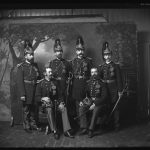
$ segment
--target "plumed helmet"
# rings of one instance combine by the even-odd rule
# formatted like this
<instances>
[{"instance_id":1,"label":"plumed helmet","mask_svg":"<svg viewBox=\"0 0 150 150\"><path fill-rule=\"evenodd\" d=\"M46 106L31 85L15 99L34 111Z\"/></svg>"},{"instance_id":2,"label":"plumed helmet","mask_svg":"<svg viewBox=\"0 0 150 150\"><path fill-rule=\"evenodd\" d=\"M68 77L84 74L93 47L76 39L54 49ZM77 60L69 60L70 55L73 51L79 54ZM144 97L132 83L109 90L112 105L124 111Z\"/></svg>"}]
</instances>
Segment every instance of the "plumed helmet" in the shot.
<instances>
[{"instance_id":1,"label":"plumed helmet","mask_svg":"<svg viewBox=\"0 0 150 150\"><path fill-rule=\"evenodd\" d=\"M32 42L31 44L30 40L26 39L24 41L24 48L28 47L32 47Z\"/></svg>"},{"instance_id":2,"label":"plumed helmet","mask_svg":"<svg viewBox=\"0 0 150 150\"><path fill-rule=\"evenodd\" d=\"M32 48L33 47L26 47L24 50L24 55L29 54L34 54L34 52Z\"/></svg>"},{"instance_id":3,"label":"plumed helmet","mask_svg":"<svg viewBox=\"0 0 150 150\"><path fill-rule=\"evenodd\" d=\"M76 49L79 50L84 50L84 42L82 37L80 35L77 39L76 44Z\"/></svg>"},{"instance_id":4,"label":"plumed helmet","mask_svg":"<svg viewBox=\"0 0 150 150\"><path fill-rule=\"evenodd\" d=\"M61 44L61 43L60 39L56 39L54 45L54 52L59 51L63 51Z\"/></svg>"},{"instance_id":5,"label":"plumed helmet","mask_svg":"<svg viewBox=\"0 0 150 150\"><path fill-rule=\"evenodd\" d=\"M33 54L34 52L32 47L32 43L27 39L25 40L24 41L24 55L29 54Z\"/></svg>"},{"instance_id":6,"label":"plumed helmet","mask_svg":"<svg viewBox=\"0 0 150 150\"><path fill-rule=\"evenodd\" d=\"M104 57L104 54L112 54L112 52L109 48L109 43L108 42L104 42L103 45L102 50L102 54Z\"/></svg>"}]
</instances>

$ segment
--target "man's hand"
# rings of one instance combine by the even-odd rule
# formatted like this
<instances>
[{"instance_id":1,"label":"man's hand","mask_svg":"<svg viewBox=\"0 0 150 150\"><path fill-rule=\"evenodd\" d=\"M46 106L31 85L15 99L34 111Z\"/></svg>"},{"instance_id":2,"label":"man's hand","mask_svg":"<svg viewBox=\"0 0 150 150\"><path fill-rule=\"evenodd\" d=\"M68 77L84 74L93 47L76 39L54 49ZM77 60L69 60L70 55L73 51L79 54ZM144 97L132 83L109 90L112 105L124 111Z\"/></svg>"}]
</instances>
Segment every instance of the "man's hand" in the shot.
<instances>
[{"instance_id":1,"label":"man's hand","mask_svg":"<svg viewBox=\"0 0 150 150\"><path fill-rule=\"evenodd\" d=\"M119 99L123 94L122 92L118 92Z\"/></svg>"},{"instance_id":2,"label":"man's hand","mask_svg":"<svg viewBox=\"0 0 150 150\"><path fill-rule=\"evenodd\" d=\"M81 108L83 106L83 102L80 102L79 105Z\"/></svg>"},{"instance_id":3,"label":"man's hand","mask_svg":"<svg viewBox=\"0 0 150 150\"><path fill-rule=\"evenodd\" d=\"M94 103L90 106L89 110L93 110L95 108L95 104Z\"/></svg>"},{"instance_id":4,"label":"man's hand","mask_svg":"<svg viewBox=\"0 0 150 150\"><path fill-rule=\"evenodd\" d=\"M21 101L26 101L25 96L23 96L19 99L21 99Z\"/></svg>"},{"instance_id":5,"label":"man's hand","mask_svg":"<svg viewBox=\"0 0 150 150\"><path fill-rule=\"evenodd\" d=\"M45 103L50 103L50 98L48 97L43 97L42 96L41 101L47 102Z\"/></svg>"},{"instance_id":6,"label":"man's hand","mask_svg":"<svg viewBox=\"0 0 150 150\"><path fill-rule=\"evenodd\" d=\"M61 111L64 111L65 107L64 103L62 102L61 102L58 107Z\"/></svg>"}]
</instances>

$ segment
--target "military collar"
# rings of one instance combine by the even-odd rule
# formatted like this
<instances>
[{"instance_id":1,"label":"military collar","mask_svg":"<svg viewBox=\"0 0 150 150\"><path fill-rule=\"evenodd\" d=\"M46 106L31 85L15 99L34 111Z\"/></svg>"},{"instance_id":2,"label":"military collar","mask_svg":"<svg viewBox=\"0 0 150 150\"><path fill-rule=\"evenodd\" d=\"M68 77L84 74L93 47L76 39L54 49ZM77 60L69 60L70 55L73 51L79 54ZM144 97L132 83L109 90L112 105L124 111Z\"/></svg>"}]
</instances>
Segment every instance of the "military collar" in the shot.
<instances>
[{"instance_id":1,"label":"military collar","mask_svg":"<svg viewBox=\"0 0 150 150\"><path fill-rule=\"evenodd\" d=\"M30 64L31 64L29 61L25 60L25 63Z\"/></svg>"},{"instance_id":2,"label":"military collar","mask_svg":"<svg viewBox=\"0 0 150 150\"><path fill-rule=\"evenodd\" d=\"M49 82L51 79L49 79L45 77L45 81Z\"/></svg>"},{"instance_id":3,"label":"military collar","mask_svg":"<svg viewBox=\"0 0 150 150\"><path fill-rule=\"evenodd\" d=\"M65 59L61 58L62 59L57 58L55 60L59 61L63 61Z\"/></svg>"},{"instance_id":4,"label":"military collar","mask_svg":"<svg viewBox=\"0 0 150 150\"><path fill-rule=\"evenodd\" d=\"M85 58L85 56L81 57L83 58L78 58L78 57L75 59L80 60L86 59Z\"/></svg>"},{"instance_id":5,"label":"military collar","mask_svg":"<svg viewBox=\"0 0 150 150\"><path fill-rule=\"evenodd\" d=\"M111 61L107 62L104 63L109 64L113 62Z\"/></svg>"}]
</instances>

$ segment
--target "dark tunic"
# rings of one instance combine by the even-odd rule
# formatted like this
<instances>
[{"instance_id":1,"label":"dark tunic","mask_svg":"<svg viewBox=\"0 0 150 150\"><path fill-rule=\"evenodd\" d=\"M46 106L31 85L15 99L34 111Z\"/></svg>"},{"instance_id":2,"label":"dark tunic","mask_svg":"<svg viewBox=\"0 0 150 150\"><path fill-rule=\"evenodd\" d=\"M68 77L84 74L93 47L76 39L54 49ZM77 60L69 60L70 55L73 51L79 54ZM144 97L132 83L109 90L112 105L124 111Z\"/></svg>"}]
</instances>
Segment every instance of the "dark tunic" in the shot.
<instances>
[{"instance_id":1,"label":"dark tunic","mask_svg":"<svg viewBox=\"0 0 150 150\"><path fill-rule=\"evenodd\" d=\"M93 101L96 106L97 106L101 105L106 104L107 100L106 102L107 95L107 91L106 84L104 83L99 79L95 79L91 78L91 79L87 81L86 92L88 97L93 98L94 98L94 101Z\"/></svg>"},{"instance_id":2,"label":"dark tunic","mask_svg":"<svg viewBox=\"0 0 150 150\"><path fill-rule=\"evenodd\" d=\"M24 62L20 64L18 64L17 77L17 85L19 92L19 97L25 96L26 98L26 104L33 104L34 100L36 84L37 80L40 79L40 75L38 67L36 63L28 64L30 63Z\"/></svg>"},{"instance_id":3,"label":"dark tunic","mask_svg":"<svg viewBox=\"0 0 150 150\"><path fill-rule=\"evenodd\" d=\"M52 69L54 78L56 78L56 80L58 80L59 93L60 97L62 97L65 103L66 96L67 82L67 80L69 76L70 69L70 65L68 61L64 59L56 59L58 58L55 59L51 61L50 61L49 65Z\"/></svg>"},{"instance_id":4,"label":"dark tunic","mask_svg":"<svg viewBox=\"0 0 150 150\"><path fill-rule=\"evenodd\" d=\"M36 97L36 101L39 102L40 102L42 97L49 97L52 102L54 102L54 100L57 100L58 101L62 99L59 99L58 94L58 90L57 85L58 87L57 81L54 79L49 80L49 81L45 79L43 79L37 84L35 96Z\"/></svg>"},{"instance_id":5,"label":"dark tunic","mask_svg":"<svg viewBox=\"0 0 150 150\"><path fill-rule=\"evenodd\" d=\"M77 58L73 59L71 63L73 76L74 76L73 81L72 93L72 97L78 101L82 101L85 96L85 93L86 81L89 80L90 76L90 71L92 67L92 59L87 57L83 57L82 59Z\"/></svg>"},{"instance_id":6,"label":"dark tunic","mask_svg":"<svg viewBox=\"0 0 150 150\"><path fill-rule=\"evenodd\" d=\"M120 64L117 64L111 61L109 64L107 64L105 63L99 66L99 71L100 77L107 85L110 98L111 102L113 103L117 100L118 96L118 92L121 92L123 88L123 86L121 72L119 65Z\"/></svg>"}]
</instances>

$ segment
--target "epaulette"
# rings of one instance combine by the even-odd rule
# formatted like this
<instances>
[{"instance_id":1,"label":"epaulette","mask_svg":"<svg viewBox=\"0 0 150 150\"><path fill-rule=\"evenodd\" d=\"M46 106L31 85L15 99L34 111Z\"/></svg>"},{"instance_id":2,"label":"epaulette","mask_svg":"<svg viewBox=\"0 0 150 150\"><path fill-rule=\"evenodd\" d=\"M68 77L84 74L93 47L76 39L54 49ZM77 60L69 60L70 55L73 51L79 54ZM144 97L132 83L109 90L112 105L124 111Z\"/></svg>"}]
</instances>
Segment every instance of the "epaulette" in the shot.
<instances>
[{"instance_id":1,"label":"epaulette","mask_svg":"<svg viewBox=\"0 0 150 150\"><path fill-rule=\"evenodd\" d=\"M70 60L67 59L66 61L71 62L73 60L68 59Z\"/></svg>"},{"instance_id":2,"label":"epaulette","mask_svg":"<svg viewBox=\"0 0 150 150\"><path fill-rule=\"evenodd\" d=\"M40 80L36 80L38 81L35 83L39 83L44 80L44 78Z\"/></svg>"},{"instance_id":3,"label":"epaulette","mask_svg":"<svg viewBox=\"0 0 150 150\"><path fill-rule=\"evenodd\" d=\"M48 63L49 63L55 60L56 59L51 59L53 60L49 60Z\"/></svg>"},{"instance_id":4,"label":"epaulette","mask_svg":"<svg viewBox=\"0 0 150 150\"><path fill-rule=\"evenodd\" d=\"M120 63L119 62L115 62L115 64L120 65Z\"/></svg>"},{"instance_id":5,"label":"epaulette","mask_svg":"<svg viewBox=\"0 0 150 150\"><path fill-rule=\"evenodd\" d=\"M92 60L92 58L88 57L86 57L87 59Z\"/></svg>"},{"instance_id":6,"label":"epaulette","mask_svg":"<svg viewBox=\"0 0 150 150\"><path fill-rule=\"evenodd\" d=\"M25 62L20 62L22 63L17 64L17 67L19 67Z\"/></svg>"},{"instance_id":7,"label":"epaulette","mask_svg":"<svg viewBox=\"0 0 150 150\"><path fill-rule=\"evenodd\" d=\"M85 82L89 83L90 81L90 79Z\"/></svg>"},{"instance_id":8,"label":"epaulette","mask_svg":"<svg viewBox=\"0 0 150 150\"><path fill-rule=\"evenodd\" d=\"M101 63L103 64L101 64L97 66L102 66L106 63Z\"/></svg>"}]
</instances>

